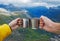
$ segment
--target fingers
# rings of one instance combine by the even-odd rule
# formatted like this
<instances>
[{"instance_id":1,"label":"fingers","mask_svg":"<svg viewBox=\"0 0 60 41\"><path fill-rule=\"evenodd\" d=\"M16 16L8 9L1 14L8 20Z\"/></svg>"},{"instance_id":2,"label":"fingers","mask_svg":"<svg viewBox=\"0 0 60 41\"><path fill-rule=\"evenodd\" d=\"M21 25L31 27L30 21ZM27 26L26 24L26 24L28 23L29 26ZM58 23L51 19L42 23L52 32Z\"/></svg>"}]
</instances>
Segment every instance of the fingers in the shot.
<instances>
[{"instance_id":1,"label":"fingers","mask_svg":"<svg viewBox=\"0 0 60 41\"><path fill-rule=\"evenodd\" d=\"M40 19L40 29L44 29L44 26L51 26L52 21L48 18L44 16L41 16Z\"/></svg>"},{"instance_id":2,"label":"fingers","mask_svg":"<svg viewBox=\"0 0 60 41\"><path fill-rule=\"evenodd\" d=\"M51 30L48 26L44 25L44 18L42 16L40 19L40 29L45 29L43 30L50 31Z\"/></svg>"},{"instance_id":3,"label":"fingers","mask_svg":"<svg viewBox=\"0 0 60 41\"><path fill-rule=\"evenodd\" d=\"M40 29L42 29L49 32L53 32L56 31L53 26L54 22L52 21L48 18L44 16L41 16L40 21Z\"/></svg>"},{"instance_id":4,"label":"fingers","mask_svg":"<svg viewBox=\"0 0 60 41\"><path fill-rule=\"evenodd\" d=\"M44 26L44 22L42 18L40 18L40 27L42 30Z\"/></svg>"},{"instance_id":5,"label":"fingers","mask_svg":"<svg viewBox=\"0 0 60 41\"><path fill-rule=\"evenodd\" d=\"M23 19L18 19L17 21L17 25L20 26L24 25L23 24Z\"/></svg>"},{"instance_id":6,"label":"fingers","mask_svg":"<svg viewBox=\"0 0 60 41\"><path fill-rule=\"evenodd\" d=\"M19 26L22 26L23 22L23 19L19 18L18 18L14 20L14 23Z\"/></svg>"}]
</instances>

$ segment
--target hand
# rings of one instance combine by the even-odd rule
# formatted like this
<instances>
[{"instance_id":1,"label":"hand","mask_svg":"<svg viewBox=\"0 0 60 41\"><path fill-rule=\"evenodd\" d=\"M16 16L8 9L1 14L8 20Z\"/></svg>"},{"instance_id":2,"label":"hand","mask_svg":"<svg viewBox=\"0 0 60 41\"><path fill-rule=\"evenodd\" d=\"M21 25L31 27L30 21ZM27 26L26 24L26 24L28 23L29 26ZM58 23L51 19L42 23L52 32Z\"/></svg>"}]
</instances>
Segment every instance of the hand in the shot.
<instances>
[{"instance_id":1,"label":"hand","mask_svg":"<svg viewBox=\"0 0 60 41\"><path fill-rule=\"evenodd\" d=\"M13 31L14 30L16 29L20 26L21 26L23 21L21 20L23 19L18 18L14 20L9 23L9 25Z\"/></svg>"},{"instance_id":2,"label":"hand","mask_svg":"<svg viewBox=\"0 0 60 41\"><path fill-rule=\"evenodd\" d=\"M60 23L56 23L51 20L48 18L44 16L41 16L40 21L40 28L46 30L46 31L58 34L60 34Z\"/></svg>"}]
</instances>

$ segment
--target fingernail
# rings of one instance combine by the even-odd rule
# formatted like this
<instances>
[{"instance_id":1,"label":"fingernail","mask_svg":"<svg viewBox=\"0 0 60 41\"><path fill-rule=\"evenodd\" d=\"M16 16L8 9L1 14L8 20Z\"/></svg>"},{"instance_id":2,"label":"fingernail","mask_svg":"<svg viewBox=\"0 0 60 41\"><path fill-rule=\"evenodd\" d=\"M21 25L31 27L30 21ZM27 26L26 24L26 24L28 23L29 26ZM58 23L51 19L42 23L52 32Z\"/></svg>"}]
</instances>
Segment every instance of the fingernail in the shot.
<instances>
[{"instance_id":1,"label":"fingernail","mask_svg":"<svg viewBox=\"0 0 60 41\"><path fill-rule=\"evenodd\" d=\"M45 17L43 15L40 17Z\"/></svg>"}]
</instances>

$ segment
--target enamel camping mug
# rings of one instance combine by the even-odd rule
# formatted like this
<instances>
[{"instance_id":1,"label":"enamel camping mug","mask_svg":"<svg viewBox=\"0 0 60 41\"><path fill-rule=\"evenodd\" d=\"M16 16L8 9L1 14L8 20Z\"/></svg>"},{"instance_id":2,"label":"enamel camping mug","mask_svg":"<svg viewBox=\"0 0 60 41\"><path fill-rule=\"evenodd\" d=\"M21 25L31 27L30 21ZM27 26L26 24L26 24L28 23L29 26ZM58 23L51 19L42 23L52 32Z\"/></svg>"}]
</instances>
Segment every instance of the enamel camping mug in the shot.
<instances>
[{"instance_id":1,"label":"enamel camping mug","mask_svg":"<svg viewBox=\"0 0 60 41\"><path fill-rule=\"evenodd\" d=\"M20 26L24 28L25 28L29 27L33 29L35 29L39 28L39 19L38 18L28 19L23 18L22 22L23 21L22 23L24 23Z\"/></svg>"}]
</instances>

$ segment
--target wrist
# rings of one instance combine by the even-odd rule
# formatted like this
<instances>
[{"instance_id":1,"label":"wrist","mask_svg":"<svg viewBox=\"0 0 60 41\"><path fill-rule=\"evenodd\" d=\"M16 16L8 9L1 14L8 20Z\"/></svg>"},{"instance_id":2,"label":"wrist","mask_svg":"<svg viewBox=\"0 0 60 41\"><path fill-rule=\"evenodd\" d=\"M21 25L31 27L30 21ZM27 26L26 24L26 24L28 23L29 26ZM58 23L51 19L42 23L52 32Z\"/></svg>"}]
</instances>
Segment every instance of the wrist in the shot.
<instances>
[{"instance_id":1,"label":"wrist","mask_svg":"<svg viewBox=\"0 0 60 41\"><path fill-rule=\"evenodd\" d=\"M56 26L60 28L60 23L56 23Z\"/></svg>"},{"instance_id":2,"label":"wrist","mask_svg":"<svg viewBox=\"0 0 60 41\"><path fill-rule=\"evenodd\" d=\"M9 24L9 26L12 32L12 28Z\"/></svg>"}]
</instances>

